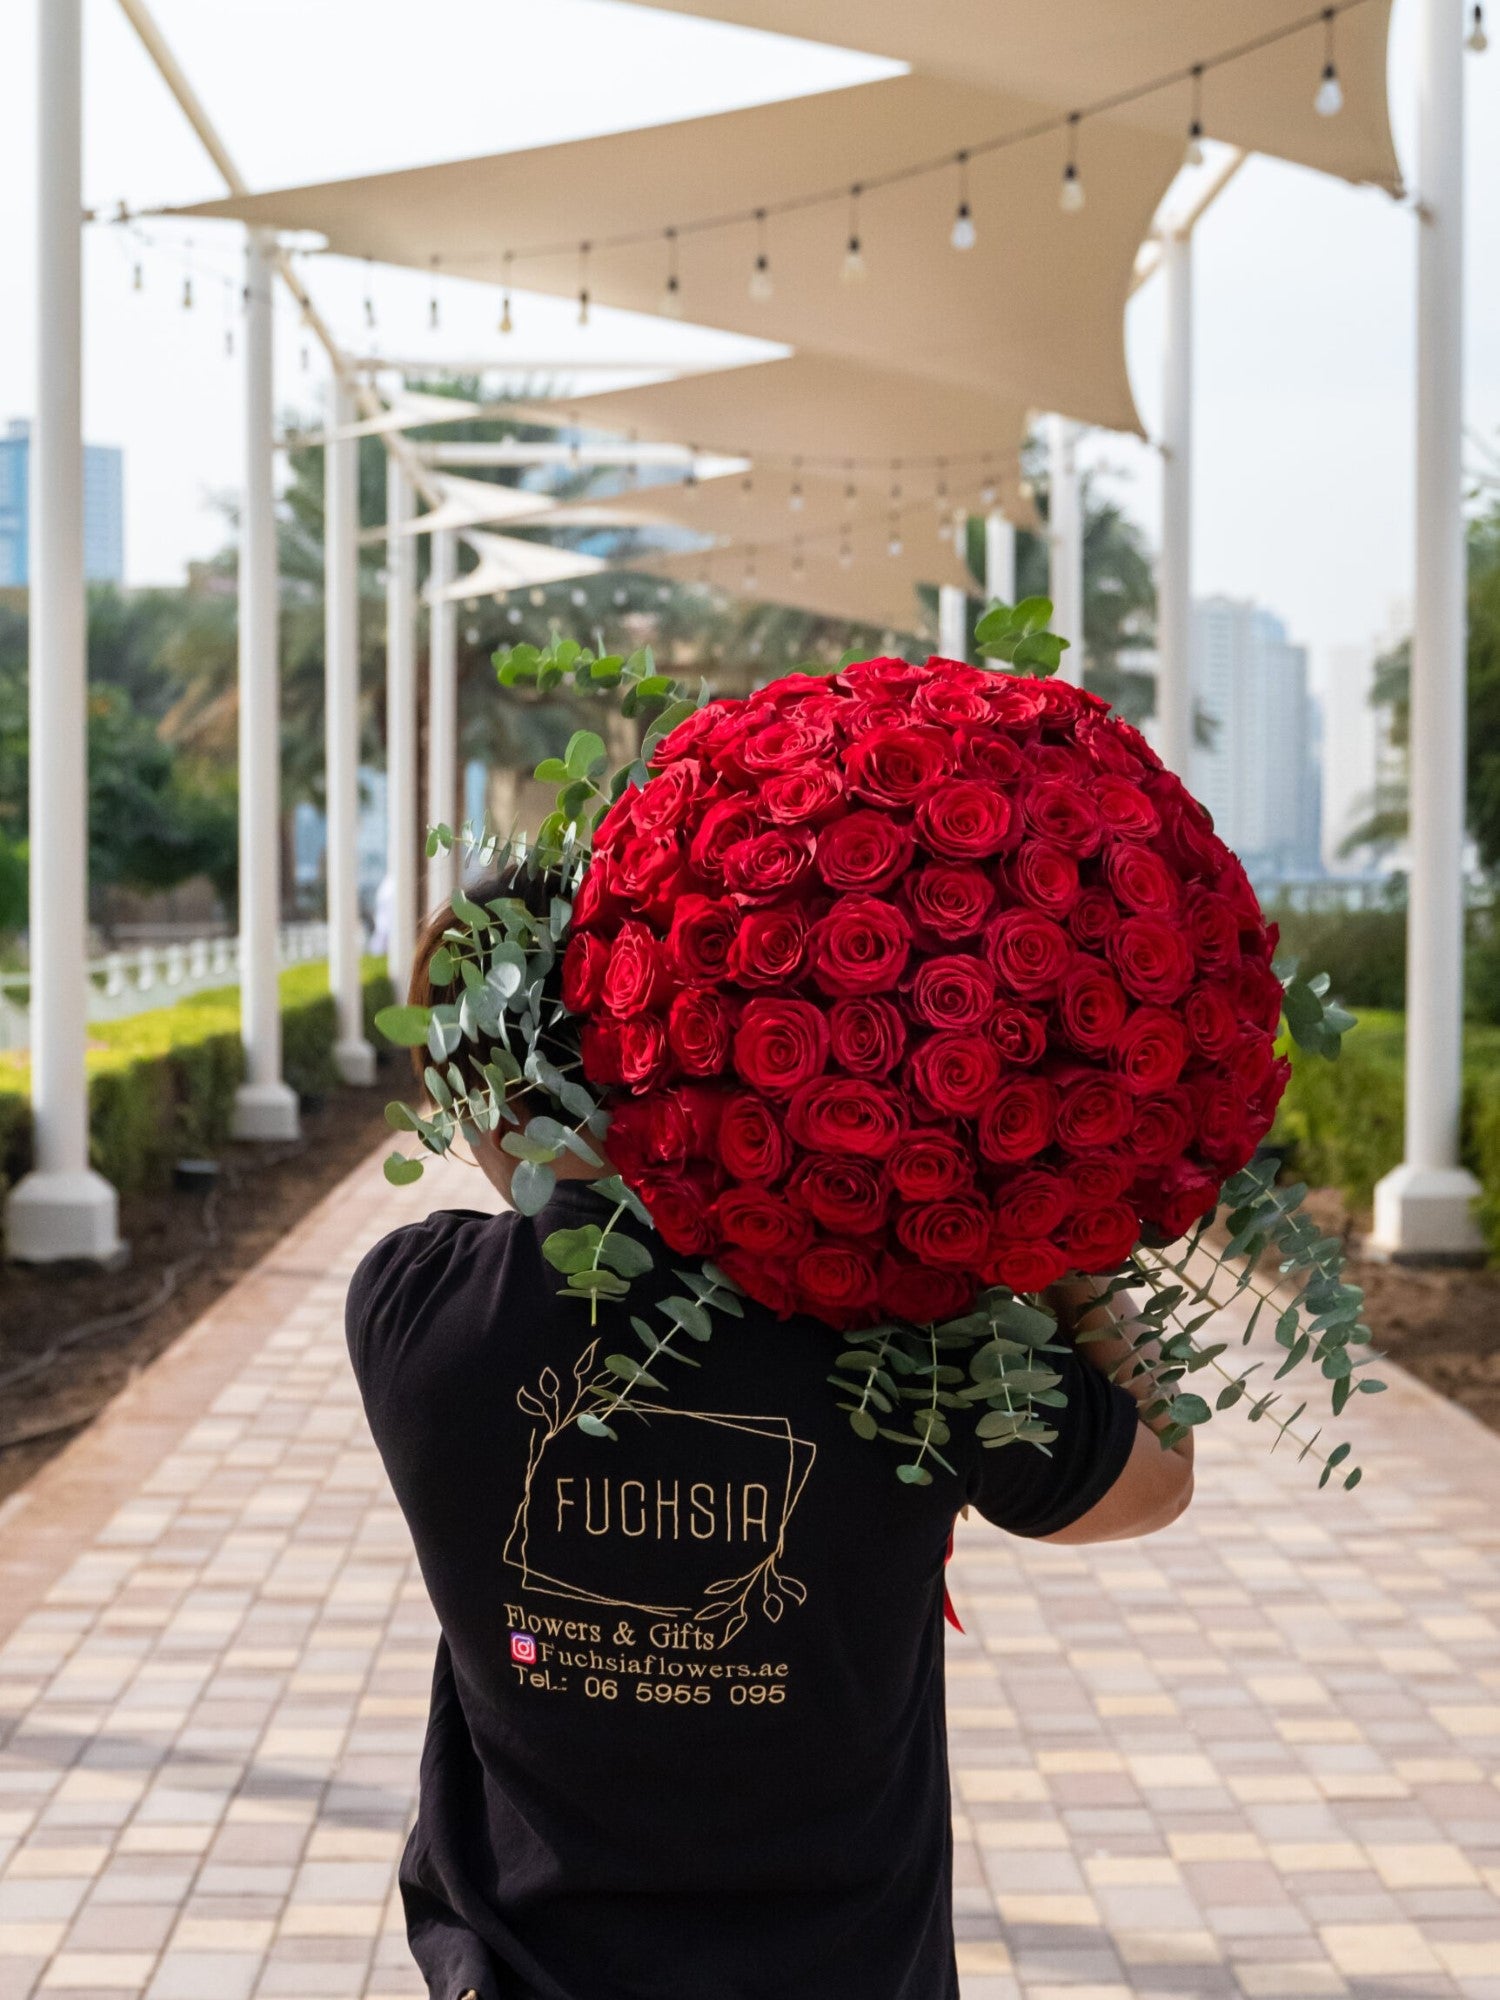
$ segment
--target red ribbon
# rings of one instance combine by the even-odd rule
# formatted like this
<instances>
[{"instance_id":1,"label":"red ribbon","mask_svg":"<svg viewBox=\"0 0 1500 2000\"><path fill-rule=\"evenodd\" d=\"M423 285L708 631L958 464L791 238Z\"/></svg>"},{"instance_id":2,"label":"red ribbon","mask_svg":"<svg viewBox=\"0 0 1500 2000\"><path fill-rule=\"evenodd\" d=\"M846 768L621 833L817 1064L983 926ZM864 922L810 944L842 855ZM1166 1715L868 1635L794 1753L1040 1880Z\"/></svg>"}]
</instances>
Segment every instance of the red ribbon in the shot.
<instances>
[{"instance_id":1,"label":"red ribbon","mask_svg":"<svg viewBox=\"0 0 1500 2000\"><path fill-rule=\"evenodd\" d=\"M947 1623L960 1633L965 1631L958 1617L945 1578L944 1587L944 1616ZM954 1551L954 1536L950 1530L945 1558L945 1565L951 1561Z\"/></svg>"}]
</instances>

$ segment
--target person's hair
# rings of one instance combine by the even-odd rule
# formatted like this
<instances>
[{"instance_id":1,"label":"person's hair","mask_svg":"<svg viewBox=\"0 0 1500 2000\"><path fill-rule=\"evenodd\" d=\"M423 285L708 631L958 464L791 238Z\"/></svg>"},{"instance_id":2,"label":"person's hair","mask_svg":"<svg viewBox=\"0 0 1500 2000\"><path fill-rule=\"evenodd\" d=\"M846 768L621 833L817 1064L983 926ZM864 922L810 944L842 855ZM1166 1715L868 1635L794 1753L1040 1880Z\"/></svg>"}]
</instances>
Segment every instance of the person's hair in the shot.
<instances>
[{"instance_id":1,"label":"person's hair","mask_svg":"<svg viewBox=\"0 0 1500 2000\"><path fill-rule=\"evenodd\" d=\"M546 928L554 889L545 874L522 861L508 859L464 890L471 900L482 905L507 897L519 903ZM444 985L433 984L429 964L442 943L444 931L456 922L451 904L446 900L433 907L419 922L407 993L409 1004L427 1007L458 1001L463 987L458 979ZM485 1084L481 1066L490 1054L489 1046L464 1039L450 1059L472 1086L482 1089ZM560 999L562 954L559 950L543 988L545 1000ZM424 1071L431 1059L424 1046L410 1051L416 1080L425 1087Z\"/></svg>"}]
</instances>

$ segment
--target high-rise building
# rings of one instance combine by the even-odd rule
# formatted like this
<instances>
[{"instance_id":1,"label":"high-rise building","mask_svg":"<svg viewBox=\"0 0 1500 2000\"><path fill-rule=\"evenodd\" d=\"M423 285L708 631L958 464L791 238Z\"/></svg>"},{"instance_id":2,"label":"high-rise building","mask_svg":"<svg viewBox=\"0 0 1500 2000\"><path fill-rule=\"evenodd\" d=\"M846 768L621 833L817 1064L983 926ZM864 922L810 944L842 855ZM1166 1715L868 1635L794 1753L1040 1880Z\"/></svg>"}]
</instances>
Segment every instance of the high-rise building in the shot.
<instances>
[{"instance_id":1,"label":"high-rise building","mask_svg":"<svg viewBox=\"0 0 1500 2000\"><path fill-rule=\"evenodd\" d=\"M1331 647L1324 657L1319 692L1324 715L1322 854L1325 870L1335 874L1365 874L1375 860L1397 866L1402 844L1396 843L1379 855L1367 848L1348 854L1342 851L1350 834L1370 819L1391 794L1400 791L1403 777L1401 754L1390 742L1391 712L1373 707L1370 700L1378 660L1398 647L1411 628L1409 606L1393 602L1384 632L1363 644Z\"/></svg>"},{"instance_id":2,"label":"high-rise building","mask_svg":"<svg viewBox=\"0 0 1500 2000\"><path fill-rule=\"evenodd\" d=\"M87 581L122 583L124 578L123 541L123 452L116 446L85 445L84 452L84 564ZM23 419L11 421L4 437L0 437L0 586L25 587L30 581L30 423Z\"/></svg>"},{"instance_id":3,"label":"high-rise building","mask_svg":"<svg viewBox=\"0 0 1500 2000\"><path fill-rule=\"evenodd\" d=\"M1320 872L1321 792L1317 754L1318 714L1309 693L1306 649L1291 643L1282 622L1269 611L1250 603L1214 596L1194 604L1192 674L1195 706L1211 727L1212 743L1193 745L1189 775L1191 788L1213 814L1217 831L1259 882Z\"/></svg>"}]
</instances>

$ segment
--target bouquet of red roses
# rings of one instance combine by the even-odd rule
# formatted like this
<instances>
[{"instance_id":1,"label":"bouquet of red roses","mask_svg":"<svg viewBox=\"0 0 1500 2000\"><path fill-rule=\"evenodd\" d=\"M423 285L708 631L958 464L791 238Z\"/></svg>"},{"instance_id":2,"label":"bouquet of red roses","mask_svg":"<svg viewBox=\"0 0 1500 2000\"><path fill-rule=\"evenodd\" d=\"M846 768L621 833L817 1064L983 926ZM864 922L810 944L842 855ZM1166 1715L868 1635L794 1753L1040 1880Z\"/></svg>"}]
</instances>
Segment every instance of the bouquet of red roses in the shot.
<instances>
[{"instance_id":1,"label":"bouquet of red roses","mask_svg":"<svg viewBox=\"0 0 1500 2000\"><path fill-rule=\"evenodd\" d=\"M647 722L639 758L611 775L602 738L585 729L538 769L560 792L536 839L464 835L482 863L502 857L517 888L478 904L462 889L429 970L432 1004L388 1009L378 1019L390 1039L426 1050L427 1111L391 1104L387 1116L435 1153L494 1134L517 1162L512 1197L526 1214L546 1206L564 1150L609 1169L610 1222L550 1231L542 1251L596 1318L655 1265L650 1248L616 1224L630 1213L674 1252L677 1287L626 1319L640 1350L608 1353L578 1426L609 1439L613 1415L745 1296L840 1330L829 1377L856 1433L901 1445L900 1478L925 1484L960 1414L972 1412L985 1444L1048 1443L1060 1377L1047 1365L1057 1329L1045 1288L1086 1273L1104 1295L1131 1288L1166 1444L1236 1402L1264 1418L1281 1392L1249 1393L1259 1359L1235 1373L1198 1336L1228 1296L1248 1289L1272 1309L1282 1377L1305 1360L1321 1370L1337 1414L1354 1390L1382 1386L1356 1371L1370 1335L1336 1240L1322 1237L1258 1151L1290 1072L1277 1035L1332 1057L1352 1019L1328 999L1328 981L1272 970L1276 934L1208 816L1135 731L1092 694L1048 678L1061 652L1044 599L991 609L978 636L1015 671L880 658L780 677L743 700L692 699L643 652L596 657L570 640L496 655L503 686L620 690L623 711ZM1260 1284L1266 1251L1303 1284L1295 1300ZM422 1164L394 1153L386 1173L406 1182ZM1325 1482L1349 1451L1320 1454ZM1193 1384L1219 1378L1213 1405Z\"/></svg>"}]
</instances>

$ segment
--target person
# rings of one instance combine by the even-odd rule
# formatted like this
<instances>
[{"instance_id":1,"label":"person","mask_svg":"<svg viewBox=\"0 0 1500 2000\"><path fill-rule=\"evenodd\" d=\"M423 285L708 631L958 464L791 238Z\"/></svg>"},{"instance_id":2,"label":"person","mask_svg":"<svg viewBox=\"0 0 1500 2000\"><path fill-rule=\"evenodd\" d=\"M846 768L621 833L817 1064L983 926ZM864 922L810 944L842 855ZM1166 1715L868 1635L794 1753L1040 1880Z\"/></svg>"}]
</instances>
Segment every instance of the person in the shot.
<instances>
[{"instance_id":1,"label":"person","mask_svg":"<svg viewBox=\"0 0 1500 2000\"><path fill-rule=\"evenodd\" d=\"M609 1218L593 1166L566 1158L550 1205L535 1218L492 1207L441 1211L386 1236L361 1262L348 1294L347 1337L370 1428L407 1523L440 1627L416 1822L399 1871L411 1950L436 2000L957 2000L943 1673L944 1563L956 1517L969 1508L1000 1530L1035 1541L1076 1544L1149 1534L1179 1516L1192 1494L1191 1438L1164 1450L1151 1428L1149 1374L1128 1383L1130 1335L1082 1284L1056 1296L1061 1325L1108 1332L1052 1358L1067 1398L1052 1446L987 1449L961 1424L930 1487L899 1484L887 1451L854 1435L826 1382L838 1336L814 1320L779 1320L749 1300L637 1407L612 1440L584 1435L571 1419L582 1381L630 1337L609 1300L594 1323L541 1255L549 1232ZM450 914L437 910L418 941L411 999L432 1003L426 968ZM485 1182L504 1202L515 1163L491 1138L474 1145ZM681 1289L669 1269L649 1282Z\"/></svg>"}]
</instances>

